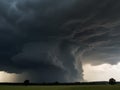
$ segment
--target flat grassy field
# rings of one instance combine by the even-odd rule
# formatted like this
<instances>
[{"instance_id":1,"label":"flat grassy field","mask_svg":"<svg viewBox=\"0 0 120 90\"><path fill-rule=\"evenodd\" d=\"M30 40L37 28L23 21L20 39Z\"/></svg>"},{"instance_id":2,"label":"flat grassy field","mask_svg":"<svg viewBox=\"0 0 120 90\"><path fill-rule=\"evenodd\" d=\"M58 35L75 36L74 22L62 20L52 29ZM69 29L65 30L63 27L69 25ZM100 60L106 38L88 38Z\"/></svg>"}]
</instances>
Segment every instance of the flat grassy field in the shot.
<instances>
[{"instance_id":1,"label":"flat grassy field","mask_svg":"<svg viewBox=\"0 0 120 90\"><path fill-rule=\"evenodd\" d=\"M93 85L89 86L91 85L86 86L82 86L76 85L78 86L74 85L76 86L72 85L74 86L0 86L0 90L120 90L120 86L118 85L112 85L114 86L108 85L94 85L96 86Z\"/></svg>"}]
</instances>

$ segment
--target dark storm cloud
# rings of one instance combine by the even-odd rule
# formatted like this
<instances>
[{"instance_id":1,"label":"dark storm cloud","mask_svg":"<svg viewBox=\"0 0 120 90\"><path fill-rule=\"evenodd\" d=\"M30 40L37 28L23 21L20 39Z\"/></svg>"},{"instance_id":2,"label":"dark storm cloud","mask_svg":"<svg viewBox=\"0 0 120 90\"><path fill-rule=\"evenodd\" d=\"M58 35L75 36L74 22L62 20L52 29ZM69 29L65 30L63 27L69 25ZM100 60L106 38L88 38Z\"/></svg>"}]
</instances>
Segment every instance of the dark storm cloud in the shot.
<instances>
[{"instance_id":1,"label":"dark storm cloud","mask_svg":"<svg viewBox=\"0 0 120 90\"><path fill-rule=\"evenodd\" d=\"M0 68L1 71L6 71L12 73L23 73L34 82L57 81L67 81L82 80L82 66L81 61L84 63L89 63L95 65L104 63L108 63L115 64L119 62L119 49L120 41L119 43L120 36L119 26L120 22L119 19L120 11L119 13L120 5L120 0L62 0L58 1L50 0L1 0L0 3L0 44L1 42L0 49L0 61L1 59Z\"/></svg>"}]
</instances>

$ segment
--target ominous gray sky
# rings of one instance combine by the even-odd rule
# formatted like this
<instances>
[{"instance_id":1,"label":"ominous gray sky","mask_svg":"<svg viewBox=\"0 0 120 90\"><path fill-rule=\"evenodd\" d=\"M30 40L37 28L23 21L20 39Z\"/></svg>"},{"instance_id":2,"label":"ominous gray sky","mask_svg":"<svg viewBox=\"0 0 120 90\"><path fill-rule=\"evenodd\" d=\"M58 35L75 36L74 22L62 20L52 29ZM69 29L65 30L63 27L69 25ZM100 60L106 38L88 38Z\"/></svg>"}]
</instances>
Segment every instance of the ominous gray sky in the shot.
<instances>
[{"instance_id":1,"label":"ominous gray sky","mask_svg":"<svg viewBox=\"0 0 120 90\"><path fill-rule=\"evenodd\" d=\"M5 71L9 73L19 73L17 74L25 73L26 77L35 82L58 81L74 81L83 79L83 73L82 64L86 64L99 65L104 63L115 64L119 63L120 45L120 29L119 31L120 25L120 0L0 0L0 70Z\"/></svg>"}]
</instances>

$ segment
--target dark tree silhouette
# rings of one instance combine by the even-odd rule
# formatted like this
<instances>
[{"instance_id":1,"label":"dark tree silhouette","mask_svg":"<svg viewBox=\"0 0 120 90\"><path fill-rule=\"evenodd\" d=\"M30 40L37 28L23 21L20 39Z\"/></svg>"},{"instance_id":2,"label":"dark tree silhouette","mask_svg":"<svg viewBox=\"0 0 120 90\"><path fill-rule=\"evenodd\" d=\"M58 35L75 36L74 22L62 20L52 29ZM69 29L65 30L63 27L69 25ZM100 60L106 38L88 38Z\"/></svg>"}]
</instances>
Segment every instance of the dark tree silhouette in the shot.
<instances>
[{"instance_id":1,"label":"dark tree silhouette","mask_svg":"<svg viewBox=\"0 0 120 90\"><path fill-rule=\"evenodd\" d=\"M25 80L24 82L24 86L25 84L26 86L30 84L30 81L29 80Z\"/></svg>"},{"instance_id":2,"label":"dark tree silhouette","mask_svg":"<svg viewBox=\"0 0 120 90\"><path fill-rule=\"evenodd\" d=\"M115 85L116 84L116 80L114 78L110 78L109 81L110 86L111 85Z\"/></svg>"},{"instance_id":3,"label":"dark tree silhouette","mask_svg":"<svg viewBox=\"0 0 120 90\"><path fill-rule=\"evenodd\" d=\"M60 83L56 81L55 84L56 85L58 85Z\"/></svg>"}]
</instances>

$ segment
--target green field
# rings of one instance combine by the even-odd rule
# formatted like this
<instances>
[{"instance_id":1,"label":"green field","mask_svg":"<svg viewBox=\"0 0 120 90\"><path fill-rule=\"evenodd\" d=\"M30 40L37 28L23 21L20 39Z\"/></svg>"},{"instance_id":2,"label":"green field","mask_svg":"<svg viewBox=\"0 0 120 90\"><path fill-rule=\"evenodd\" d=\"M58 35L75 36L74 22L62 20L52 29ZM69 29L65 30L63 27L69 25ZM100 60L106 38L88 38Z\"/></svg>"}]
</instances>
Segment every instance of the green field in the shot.
<instances>
[{"instance_id":1,"label":"green field","mask_svg":"<svg viewBox=\"0 0 120 90\"><path fill-rule=\"evenodd\" d=\"M0 86L0 90L120 90L120 86L118 85L116 85L112 86L108 85L103 86L105 85L98 85L96 86Z\"/></svg>"}]
</instances>

